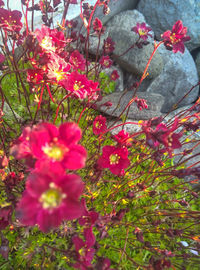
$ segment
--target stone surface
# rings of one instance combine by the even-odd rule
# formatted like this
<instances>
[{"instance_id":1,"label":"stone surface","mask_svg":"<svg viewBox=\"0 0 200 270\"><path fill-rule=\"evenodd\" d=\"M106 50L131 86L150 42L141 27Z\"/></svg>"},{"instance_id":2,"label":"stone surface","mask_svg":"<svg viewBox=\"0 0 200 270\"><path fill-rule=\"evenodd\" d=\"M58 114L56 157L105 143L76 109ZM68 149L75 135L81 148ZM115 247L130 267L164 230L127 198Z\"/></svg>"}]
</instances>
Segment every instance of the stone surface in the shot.
<instances>
[{"instance_id":1,"label":"stone surface","mask_svg":"<svg viewBox=\"0 0 200 270\"><path fill-rule=\"evenodd\" d=\"M103 24L105 24L112 18L122 11L134 9L137 5L139 1L140 0L110 0L108 5L109 9L109 13L110 14L104 15L103 11L103 7L97 7L94 14L93 19L97 17L101 20ZM82 23L82 21L80 17L79 18L80 11L75 18L74 16L74 19L78 21L78 28ZM90 0L89 3L90 4L94 6L94 5L96 2L96 0ZM85 30L85 28L83 28L82 31L83 33ZM92 33L92 30L91 31Z\"/></svg>"},{"instance_id":2,"label":"stone surface","mask_svg":"<svg viewBox=\"0 0 200 270\"><path fill-rule=\"evenodd\" d=\"M144 15L146 20L151 26L155 34L157 39L160 39L160 35L167 30L172 28L172 27L176 21L181 20L183 21L183 25L188 28L188 34L191 38L191 40L185 44L190 51L200 46L200 0L155 0L151 1L147 0L140 0L137 9Z\"/></svg>"},{"instance_id":3,"label":"stone surface","mask_svg":"<svg viewBox=\"0 0 200 270\"><path fill-rule=\"evenodd\" d=\"M174 54L174 53L165 49L164 45L161 45L158 50L163 59L164 67L160 74L152 82L147 89L147 92L152 93L159 93L165 97L165 102L162 108L161 112L168 112L172 107L175 104L190 90L192 86L196 85L198 82L198 77L196 67L193 59L191 55L187 49L186 49L184 54L178 53ZM192 90L192 92L186 96L182 102L178 104L178 108L179 107L190 104L196 100L198 96L199 91L199 87L197 87Z\"/></svg>"},{"instance_id":4,"label":"stone surface","mask_svg":"<svg viewBox=\"0 0 200 270\"><path fill-rule=\"evenodd\" d=\"M200 78L200 50L197 54L195 61L195 63L196 65L199 78Z\"/></svg>"},{"instance_id":5,"label":"stone surface","mask_svg":"<svg viewBox=\"0 0 200 270\"><path fill-rule=\"evenodd\" d=\"M149 119L153 117L157 117L161 115L160 111L162 106L164 102L164 98L161 95L157 94L141 93L137 93L137 98L147 99L148 109L139 110L136 103L134 101L129 107L129 112L127 116L127 118L137 120L145 120ZM119 117L122 112L125 108L131 99L133 95L133 91L129 91L127 92L116 92L111 94L104 97L103 97L102 101L97 103L97 107L100 111L105 113L114 117ZM112 106L108 108L109 107L101 106L101 105L109 101L112 103ZM126 115L127 110L122 114Z\"/></svg>"},{"instance_id":6,"label":"stone surface","mask_svg":"<svg viewBox=\"0 0 200 270\"><path fill-rule=\"evenodd\" d=\"M136 47L128 51L126 54L122 55L125 52L138 40L138 35L131 30L135 25L136 27L137 22L144 22L145 20L142 14L135 10L129 10L120 13L111 19L106 25L106 35L111 37L115 43L115 50L113 55L117 63L122 67L129 72L134 73L132 74L142 75L148 61L153 51L154 47L153 42L153 38L148 38L149 44L140 49ZM154 78L159 75L162 69L163 65L161 56L157 53L152 60L149 69L149 78ZM153 32L151 32L151 33L153 37Z\"/></svg>"},{"instance_id":7,"label":"stone surface","mask_svg":"<svg viewBox=\"0 0 200 270\"><path fill-rule=\"evenodd\" d=\"M110 132L112 135L116 135L118 133L123 129L124 131L130 133L128 134L133 134L133 133L141 131L141 125L139 125L138 120L127 119L124 123L121 121L117 121L117 122L113 120L108 120L107 122L107 126L109 127L116 126L122 124L125 124L121 126L119 126L111 130ZM130 122L134 122L134 124L130 124ZM126 124L127 123L129 124Z\"/></svg>"},{"instance_id":8,"label":"stone surface","mask_svg":"<svg viewBox=\"0 0 200 270\"><path fill-rule=\"evenodd\" d=\"M135 88L132 88L133 84L138 83L140 81L141 77L141 76L134 75L128 72L124 72L124 88L128 90L133 90L133 92ZM142 83L138 89L139 92L145 92L153 80L154 79L149 79L147 76L146 78Z\"/></svg>"}]
</instances>

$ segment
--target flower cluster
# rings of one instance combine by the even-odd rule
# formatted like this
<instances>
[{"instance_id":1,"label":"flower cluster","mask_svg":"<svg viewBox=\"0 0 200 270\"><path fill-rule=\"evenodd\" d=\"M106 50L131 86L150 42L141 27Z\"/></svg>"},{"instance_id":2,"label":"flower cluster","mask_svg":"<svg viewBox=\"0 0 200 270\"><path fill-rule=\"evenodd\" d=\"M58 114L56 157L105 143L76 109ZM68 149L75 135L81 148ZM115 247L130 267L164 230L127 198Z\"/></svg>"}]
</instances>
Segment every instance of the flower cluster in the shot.
<instances>
[{"instance_id":1,"label":"flower cluster","mask_svg":"<svg viewBox=\"0 0 200 270\"><path fill-rule=\"evenodd\" d=\"M47 86L48 91L51 97L51 94L48 85L53 84L63 88L74 97L79 99L83 99L87 98L90 100L96 100L98 96L97 92L101 89L98 88L98 83L88 79L86 75L79 73L85 70L85 65L86 61L82 54L78 50L74 50L71 54L67 53L64 48L69 41L65 39L63 32L53 29L53 30L43 25L41 29L36 29L34 33L34 38L36 38L37 42L29 48L33 55L30 59L34 69L29 69L28 74L27 81L32 85L40 83ZM38 53L40 57L38 60Z\"/></svg>"},{"instance_id":2,"label":"flower cluster","mask_svg":"<svg viewBox=\"0 0 200 270\"><path fill-rule=\"evenodd\" d=\"M160 123L153 128L154 124L151 120L149 121L144 121L142 125L142 128L146 136L146 142L151 148L156 149L160 144L164 146L166 150L167 151L171 154L173 149L176 149L181 147L182 145L179 140L182 136L183 134L182 132L174 133L174 131L178 129L179 123L178 118L176 118L174 122L171 126L172 127L167 127L165 123Z\"/></svg>"},{"instance_id":3,"label":"flower cluster","mask_svg":"<svg viewBox=\"0 0 200 270\"><path fill-rule=\"evenodd\" d=\"M173 25L172 31L169 30L163 33L161 36L167 49L171 50L175 53L177 53L179 50L182 54L185 51L184 42L189 41L191 38L188 36L186 36L187 32L187 27L184 27L182 21L180 20Z\"/></svg>"},{"instance_id":4,"label":"flower cluster","mask_svg":"<svg viewBox=\"0 0 200 270\"><path fill-rule=\"evenodd\" d=\"M18 159L26 159L27 164L31 166L31 172L26 183L26 189L18 205L17 212L18 217L24 225L33 225L38 224L42 231L46 231L59 225L63 219L69 220L80 217L83 211L83 207L78 200L83 191L84 186L79 176L74 174L66 174L64 169L72 170L76 170L84 167L86 159L86 149L77 143L81 138L81 129L74 123L69 123L61 124L59 128L49 123L42 123L37 125L32 128L27 127L15 144L11 149L11 154Z\"/></svg>"},{"instance_id":5,"label":"flower cluster","mask_svg":"<svg viewBox=\"0 0 200 270\"><path fill-rule=\"evenodd\" d=\"M80 0L82 27L78 29L80 22L65 20L70 4L78 4L78 0L41 0L37 1L21 0L26 24L22 33L21 12L3 9L4 1L0 0L0 24L2 39L5 44L1 46L0 65L2 76L0 91L0 171L0 228L1 232L0 255L0 265L4 265L6 258L14 269L19 255L23 255L23 266L27 269L37 267L52 269L60 267L84 270L92 269L103 270L143 268L159 270L180 268L184 265L195 265L199 260L200 249L199 224L200 213L196 210L199 203L199 194L182 177L192 177L191 184L200 179L200 167L197 159L186 168L185 163L200 155L191 153L199 143L198 139L189 141L194 132L198 132L200 121L199 99L192 108L181 111L174 119L168 120L164 116L138 122L126 121L127 116L125 112L134 101L139 110L148 109L147 101L137 97L137 92L142 82L146 77L148 68L158 47L163 44L174 52L184 52L184 42L190 40L180 20L174 25L172 31L164 32L162 41L156 43L140 80L132 85L130 90L135 88L130 101L124 110L120 108L123 92L114 112L119 109L118 119L106 116L107 109L112 107L112 100L103 101L103 95L114 90L115 81L119 78L118 70L111 67L115 60L136 47L142 49L153 36L151 29L144 23L138 23L131 29L137 36L137 41L121 55L114 55L115 44L110 37L100 42L105 29L101 20L95 17L95 10L103 8L103 13L108 14L110 0L97 0L94 6ZM28 20L27 13L32 12L32 20L37 10L41 11L43 24L40 29L34 29L34 23ZM61 23L53 22L54 13L62 2L64 7ZM90 38L95 35L98 41L96 55L90 49ZM11 91L6 82L10 80L16 88ZM10 107L11 117L8 116L5 104ZM105 109L103 115L97 115L97 110ZM10 246L13 242L17 252L12 252ZM20 137L16 139L16 134L19 130L23 130ZM109 76L101 71L107 68ZM58 127L53 124L56 120L60 123ZM26 226L38 226L40 230ZM15 50L20 43L22 48ZM183 247L184 240L188 248ZM190 143L196 144L190 148ZM175 154L173 149L179 149ZM48 235L43 234L52 230Z\"/></svg>"}]
</instances>

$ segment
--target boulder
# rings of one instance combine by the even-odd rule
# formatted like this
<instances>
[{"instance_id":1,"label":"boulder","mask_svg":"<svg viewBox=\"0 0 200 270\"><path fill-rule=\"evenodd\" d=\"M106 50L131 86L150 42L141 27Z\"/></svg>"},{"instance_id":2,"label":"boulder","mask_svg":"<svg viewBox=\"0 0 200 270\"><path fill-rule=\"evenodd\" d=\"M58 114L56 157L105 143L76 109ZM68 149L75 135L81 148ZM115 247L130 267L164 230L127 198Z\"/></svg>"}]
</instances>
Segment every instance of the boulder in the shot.
<instances>
[{"instance_id":1,"label":"boulder","mask_svg":"<svg viewBox=\"0 0 200 270\"><path fill-rule=\"evenodd\" d=\"M129 110L125 109L127 110L123 113L123 116L125 116L128 110L128 113L127 118L137 120L146 120L154 117L158 117L162 115L160 111L162 106L163 106L164 100L164 99L161 95L157 94L141 93L137 92L137 97L141 99L145 99L148 105L148 109L139 110L136 103L134 102L129 106ZM98 110L113 117L119 117L133 96L133 91L129 91L125 92L116 92L106 96L99 102L96 103ZM113 106L109 107L103 106L101 105L107 102L111 102Z\"/></svg>"},{"instance_id":2,"label":"boulder","mask_svg":"<svg viewBox=\"0 0 200 270\"><path fill-rule=\"evenodd\" d=\"M199 51L196 56L195 63L196 65L199 78L200 78L200 51Z\"/></svg>"},{"instance_id":3,"label":"boulder","mask_svg":"<svg viewBox=\"0 0 200 270\"><path fill-rule=\"evenodd\" d=\"M106 35L111 37L115 44L115 50L113 56L118 64L126 70L131 73L138 75L142 75L148 61L154 49L153 36L154 36L153 32L149 32L152 34L152 39L150 36L147 40L151 42L142 48L139 48L136 46L132 49L129 50L130 47L138 41L138 35L131 30L138 22L140 23L145 22L143 15L136 10L129 10L120 13L111 19L106 25ZM153 58L149 67L149 78L154 78L159 75L162 69L163 65L161 56L157 53Z\"/></svg>"},{"instance_id":4,"label":"boulder","mask_svg":"<svg viewBox=\"0 0 200 270\"><path fill-rule=\"evenodd\" d=\"M191 55L187 49L186 49L184 54L178 53L175 54L171 51L166 50L165 46L161 45L158 49L159 54L161 55L164 63L164 67L160 74L154 79L147 89L147 93L158 93L165 97L165 101L161 110L163 112L169 112L174 105L182 99L184 95L186 95L191 88L198 83L198 79L197 70L193 59ZM198 96L199 91L199 87L195 87L178 105L178 107L190 104L196 100Z\"/></svg>"},{"instance_id":5,"label":"boulder","mask_svg":"<svg viewBox=\"0 0 200 270\"><path fill-rule=\"evenodd\" d=\"M140 0L138 4L137 9L144 15L146 20L148 24L150 24L156 36L156 38L160 40L161 34L167 30L170 30L176 21L182 20L184 26L188 27L188 34L191 38L191 40L185 44L190 51L200 46L200 1L198 0L156 0L152 1L146 0Z\"/></svg>"}]
</instances>

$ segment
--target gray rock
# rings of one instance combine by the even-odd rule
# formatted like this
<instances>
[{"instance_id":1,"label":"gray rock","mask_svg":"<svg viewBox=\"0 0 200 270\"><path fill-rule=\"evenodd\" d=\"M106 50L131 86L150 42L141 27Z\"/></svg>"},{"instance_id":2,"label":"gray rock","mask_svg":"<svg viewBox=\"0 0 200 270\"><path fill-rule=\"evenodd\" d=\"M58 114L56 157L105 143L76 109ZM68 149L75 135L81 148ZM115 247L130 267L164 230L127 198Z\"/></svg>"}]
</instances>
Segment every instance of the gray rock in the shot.
<instances>
[{"instance_id":1,"label":"gray rock","mask_svg":"<svg viewBox=\"0 0 200 270\"><path fill-rule=\"evenodd\" d=\"M183 96L190 90L192 86L196 85L198 82L198 77L196 67L193 59L191 55L187 49L186 49L184 54L178 53L174 54L174 53L165 49L164 45L161 45L158 50L163 59L164 67L161 73L155 78L147 89L147 92L152 93L158 93L165 97L165 102L162 108L161 112L167 112L179 101L180 101ZM200 87L196 87L178 104L178 108L179 107L190 104L196 100L198 96L199 88Z\"/></svg>"},{"instance_id":2,"label":"gray rock","mask_svg":"<svg viewBox=\"0 0 200 270\"><path fill-rule=\"evenodd\" d=\"M104 24L110 20L113 17L119 13L123 11L128 10L134 9L137 5L139 1L140 0L111 0L108 5L110 10L110 11L108 15L104 15L103 12L103 8L101 7L97 7L96 12L95 10L94 18L97 17L102 20L103 24Z\"/></svg>"},{"instance_id":3,"label":"gray rock","mask_svg":"<svg viewBox=\"0 0 200 270\"><path fill-rule=\"evenodd\" d=\"M133 88L133 84L138 83L140 81L141 77L141 76L134 75L130 73L126 72L124 72L124 88L128 90L133 90L133 92L135 88ZM153 80L154 79L149 79L148 77L144 80L143 80L142 84L139 86L138 91L143 92L145 92Z\"/></svg>"},{"instance_id":4,"label":"gray rock","mask_svg":"<svg viewBox=\"0 0 200 270\"><path fill-rule=\"evenodd\" d=\"M151 118L160 116L161 115L160 111L162 106L164 102L164 98L161 95L157 94L141 93L137 93L137 97L146 100L148 105L148 109L139 110L136 103L134 101L129 107L129 111L127 117L128 118L136 120L146 120ZM97 107L100 111L112 116L113 117L119 117L131 99L133 95L133 91L129 91L127 92L116 92L111 94L104 97L103 97L102 101L97 103ZM109 101L113 104L112 105L111 107L100 106L103 104ZM126 110L123 114L123 116L125 116L127 111L127 108Z\"/></svg>"},{"instance_id":5,"label":"gray rock","mask_svg":"<svg viewBox=\"0 0 200 270\"><path fill-rule=\"evenodd\" d=\"M191 38L191 40L185 44L190 51L200 46L200 0L156 0L152 1L146 0L140 0L137 9L145 16L146 20L151 26L155 34L157 39L161 39L160 35L167 30L172 29L172 27L176 21L181 20L183 21L183 25L188 28L188 34Z\"/></svg>"},{"instance_id":6,"label":"gray rock","mask_svg":"<svg viewBox=\"0 0 200 270\"><path fill-rule=\"evenodd\" d=\"M113 55L117 63L127 71L137 75L142 75L149 59L154 49L153 38L148 38L149 44L140 49L136 47L127 51L138 39L138 35L131 30L138 22L140 23L145 22L143 15L136 10L129 10L120 13L111 19L106 25L106 30L107 36L111 37L115 43L115 50ZM162 69L163 65L162 59L158 52L156 53L152 60L148 70L149 74L149 78L154 78L159 75ZM155 35L151 31L152 36Z\"/></svg>"},{"instance_id":7,"label":"gray rock","mask_svg":"<svg viewBox=\"0 0 200 270\"><path fill-rule=\"evenodd\" d=\"M93 17L93 19L97 17L101 20L103 24L104 24L110 20L113 17L119 13L123 11L128 10L134 9L137 5L139 0L110 0L108 6L109 8L109 12L106 16L103 12L103 6L98 6L95 11ZM92 0L86 2L90 3L89 4L94 6L94 5L96 2L96 0L90 1ZM80 17L78 16L73 19L79 20L78 21L78 23L81 23L82 21ZM79 13L80 15L80 12Z\"/></svg>"},{"instance_id":8,"label":"gray rock","mask_svg":"<svg viewBox=\"0 0 200 270\"><path fill-rule=\"evenodd\" d=\"M197 54L195 61L195 63L196 65L199 78L200 78L200 50Z\"/></svg>"},{"instance_id":9,"label":"gray rock","mask_svg":"<svg viewBox=\"0 0 200 270\"><path fill-rule=\"evenodd\" d=\"M112 120L108 120L107 122L107 126L109 127L113 127L118 125L123 124L123 125L117 127L111 130L110 132L112 135L116 135L118 133L123 129L124 131L130 133L128 134L133 134L133 133L141 131L141 126L138 122L138 120L128 119L127 119L124 124L122 121L117 121L117 122ZM134 124L130 124L130 122L134 122ZM127 123L129 124L126 124ZM136 124L137 123L139 124Z\"/></svg>"}]
</instances>

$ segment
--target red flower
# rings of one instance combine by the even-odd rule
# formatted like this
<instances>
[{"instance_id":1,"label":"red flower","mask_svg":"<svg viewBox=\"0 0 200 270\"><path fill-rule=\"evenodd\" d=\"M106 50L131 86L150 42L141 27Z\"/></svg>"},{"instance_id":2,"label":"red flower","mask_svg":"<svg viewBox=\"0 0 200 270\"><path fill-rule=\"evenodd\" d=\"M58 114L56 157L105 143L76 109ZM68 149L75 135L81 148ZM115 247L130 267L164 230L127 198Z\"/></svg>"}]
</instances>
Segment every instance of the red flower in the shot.
<instances>
[{"instance_id":1,"label":"red flower","mask_svg":"<svg viewBox=\"0 0 200 270\"><path fill-rule=\"evenodd\" d=\"M94 90L93 85L94 87L94 82L90 81L86 76L86 75L79 74L79 73L75 71L70 74L69 74L67 79L60 83L60 85L64 87L67 91L72 92L74 96L78 98L83 99L89 96L90 95L92 90ZM97 84L98 86L98 83ZM97 89L96 90L97 92Z\"/></svg>"},{"instance_id":2,"label":"red flower","mask_svg":"<svg viewBox=\"0 0 200 270\"><path fill-rule=\"evenodd\" d=\"M93 123L93 133L96 135L98 135L105 131L106 131L107 128L106 123L106 118L100 115L96 117Z\"/></svg>"},{"instance_id":3,"label":"red flower","mask_svg":"<svg viewBox=\"0 0 200 270\"><path fill-rule=\"evenodd\" d=\"M113 61L111 60L109 56L102 56L99 61L99 62L103 68L108 68L112 65Z\"/></svg>"},{"instance_id":4,"label":"red flower","mask_svg":"<svg viewBox=\"0 0 200 270\"><path fill-rule=\"evenodd\" d=\"M78 144L77 144L81 137L81 130L77 124L68 122L68 123L61 124L59 128L58 128L52 124L48 123L43 123L36 126L31 130L29 142L31 152L34 157L38 159L37 164L38 164L42 161L47 159L54 164L59 163L65 168L72 170L76 170L84 167L87 155L84 147Z\"/></svg>"},{"instance_id":5,"label":"red flower","mask_svg":"<svg viewBox=\"0 0 200 270\"><path fill-rule=\"evenodd\" d=\"M111 37L108 37L108 38L104 40L104 42L103 49L105 54L109 54L113 52L115 48L115 42L113 42Z\"/></svg>"},{"instance_id":6,"label":"red flower","mask_svg":"<svg viewBox=\"0 0 200 270\"><path fill-rule=\"evenodd\" d=\"M22 135L16 140L14 145L12 146L10 150L10 154L14 156L17 159L26 159L26 164L31 167L33 167L35 162L34 158L32 155L29 143L31 129L30 127L26 127L23 131Z\"/></svg>"},{"instance_id":7,"label":"red flower","mask_svg":"<svg viewBox=\"0 0 200 270\"><path fill-rule=\"evenodd\" d=\"M59 170L56 170L54 167L49 168L44 173L41 169L39 170L34 170L29 176L26 183L26 189L17 207L17 217L24 225L33 226L37 224L43 232L47 232L51 229L60 225L63 220L70 220L78 218L82 215L83 211L82 204L78 200L83 191L84 185L79 176L74 174L59 174Z\"/></svg>"},{"instance_id":8,"label":"red flower","mask_svg":"<svg viewBox=\"0 0 200 270\"><path fill-rule=\"evenodd\" d=\"M176 133L173 132L178 128L178 118L176 118L171 128L167 128L167 126L166 125L162 123L157 126L155 132L155 133L157 136L158 141L164 145L168 151L171 149L176 149L181 147L182 146L179 140L182 136L182 132Z\"/></svg>"},{"instance_id":9,"label":"red flower","mask_svg":"<svg viewBox=\"0 0 200 270\"><path fill-rule=\"evenodd\" d=\"M175 53L177 53L179 50L182 54L185 51L184 42L189 41L191 38L188 36L186 36L187 31L187 27L183 27L182 21L180 20L173 25L172 31L168 30L161 35L162 39L163 37L164 43L167 49L171 50Z\"/></svg>"},{"instance_id":10,"label":"red flower","mask_svg":"<svg viewBox=\"0 0 200 270\"><path fill-rule=\"evenodd\" d=\"M41 48L45 51L48 52L54 52L56 51L56 47L55 43L52 39L51 35L50 34L50 29L44 25L42 25L41 31L40 29L36 29L35 32L34 32L37 39Z\"/></svg>"},{"instance_id":11,"label":"red flower","mask_svg":"<svg viewBox=\"0 0 200 270\"><path fill-rule=\"evenodd\" d=\"M43 163L47 161L53 165L51 166L59 166L60 163L61 168L73 170L79 169L84 167L87 155L84 147L78 144L77 144L81 137L81 130L77 124L68 122L68 123L61 124L59 128L49 123L42 123L35 126L31 129L27 127L23 132L21 136L17 141L17 142L11 149L11 154L15 156L15 158L20 159L26 159L26 161L30 162L37 159L36 167L40 167Z\"/></svg>"},{"instance_id":12,"label":"red flower","mask_svg":"<svg viewBox=\"0 0 200 270\"><path fill-rule=\"evenodd\" d=\"M118 70L114 70L111 74L110 76L111 80L112 80L116 81L119 77L119 75L117 71Z\"/></svg>"},{"instance_id":13,"label":"red flower","mask_svg":"<svg viewBox=\"0 0 200 270\"><path fill-rule=\"evenodd\" d=\"M96 240L95 237L92 231L92 227L84 229L84 235L85 241L83 241L80 237L76 236L74 236L72 240L75 246L76 251L78 259L81 263L77 262L74 266L76 269L87 270L89 266L90 268L91 266L91 262L93 258L95 251L93 248L90 248L95 244Z\"/></svg>"},{"instance_id":14,"label":"red flower","mask_svg":"<svg viewBox=\"0 0 200 270\"><path fill-rule=\"evenodd\" d=\"M148 28L144 22L143 23L139 24L141 23L137 23L137 25L131 29L134 32L139 35L139 37L145 41L148 39L148 36L152 37L152 36L149 32L153 30L149 27Z\"/></svg>"},{"instance_id":15,"label":"red flower","mask_svg":"<svg viewBox=\"0 0 200 270\"><path fill-rule=\"evenodd\" d=\"M85 199L83 198L81 202L82 202L84 210L83 215L80 219L79 217L79 223L82 227L84 225L88 227L88 226L90 227L94 225L97 220L99 216L99 214L97 212L93 211L88 211L87 208Z\"/></svg>"},{"instance_id":16,"label":"red flower","mask_svg":"<svg viewBox=\"0 0 200 270\"><path fill-rule=\"evenodd\" d=\"M28 69L27 72L27 81L31 83L38 84L40 84L41 83L43 79L43 75L44 71L41 69Z\"/></svg>"},{"instance_id":17,"label":"red flower","mask_svg":"<svg viewBox=\"0 0 200 270\"><path fill-rule=\"evenodd\" d=\"M105 168L109 168L112 173L116 175L119 175L123 173L124 169L128 167L130 164L130 162L128 158L128 151L126 147L121 148L113 146L107 146L104 146L102 150L103 152L101 157L99 158L98 163L101 167Z\"/></svg>"},{"instance_id":18,"label":"red flower","mask_svg":"<svg viewBox=\"0 0 200 270\"><path fill-rule=\"evenodd\" d=\"M73 51L70 57L69 61L71 64L74 70L75 68L75 70L80 69L82 71L86 70L85 69L85 66L86 60L85 60L83 55L78 52L80 51L76 50L74 51Z\"/></svg>"},{"instance_id":19,"label":"red flower","mask_svg":"<svg viewBox=\"0 0 200 270\"><path fill-rule=\"evenodd\" d=\"M104 28L102 23L100 19L99 18L95 18L93 22L93 30L94 30L96 34L102 34L104 32Z\"/></svg>"},{"instance_id":20,"label":"red flower","mask_svg":"<svg viewBox=\"0 0 200 270\"><path fill-rule=\"evenodd\" d=\"M64 80L67 78L67 72L70 70L71 66L67 63L65 62L63 58L62 58L56 54L52 53L50 57L50 59L47 65L47 75L49 79L54 80L57 82Z\"/></svg>"},{"instance_id":21,"label":"red flower","mask_svg":"<svg viewBox=\"0 0 200 270\"><path fill-rule=\"evenodd\" d=\"M135 97L134 102L136 103L139 110L147 109L148 107L148 106L145 99L140 99L137 97Z\"/></svg>"},{"instance_id":22,"label":"red flower","mask_svg":"<svg viewBox=\"0 0 200 270\"><path fill-rule=\"evenodd\" d=\"M0 1L0 7L4 6L4 2L1 0Z\"/></svg>"},{"instance_id":23,"label":"red flower","mask_svg":"<svg viewBox=\"0 0 200 270\"><path fill-rule=\"evenodd\" d=\"M174 149L180 148L182 146L179 140L182 135L182 132L176 133L173 132L178 128L178 119L176 118L171 128L169 128L163 123L158 124L155 129L153 129L146 125L147 123L144 124L143 127L142 127L146 135L146 141L149 146L153 148L156 148L159 144L163 144L166 148L169 153L171 153L171 150Z\"/></svg>"},{"instance_id":24,"label":"red flower","mask_svg":"<svg viewBox=\"0 0 200 270\"><path fill-rule=\"evenodd\" d=\"M19 32L23 26L21 22L22 14L21 12L17 10L12 10L14 11L7 10L3 8L0 8L0 28L1 26L4 30L12 32Z\"/></svg>"},{"instance_id":25,"label":"red flower","mask_svg":"<svg viewBox=\"0 0 200 270\"><path fill-rule=\"evenodd\" d=\"M129 138L129 133L124 131L125 130L121 130L118 134L114 135L114 140L118 142L118 144L126 146L131 146L132 144L132 138Z\"/></svg>"},{"instance_id":26,"label":"red flower","mask_svg":"<svg viewBox=\"0 0 200 270\"><path fill-rule=\"evenodd\" d=\"M40 29L36 29L34 33L38 41L41 48L46 52L54 52L62 48L66 45L66 41L63 33L58 31L55 29L52 30L44 25L42 25L41 31Z\"/></svg>"}]
</instances>

